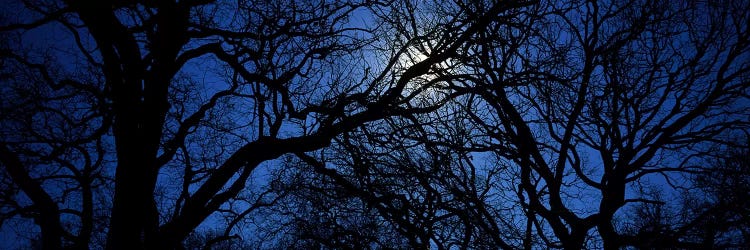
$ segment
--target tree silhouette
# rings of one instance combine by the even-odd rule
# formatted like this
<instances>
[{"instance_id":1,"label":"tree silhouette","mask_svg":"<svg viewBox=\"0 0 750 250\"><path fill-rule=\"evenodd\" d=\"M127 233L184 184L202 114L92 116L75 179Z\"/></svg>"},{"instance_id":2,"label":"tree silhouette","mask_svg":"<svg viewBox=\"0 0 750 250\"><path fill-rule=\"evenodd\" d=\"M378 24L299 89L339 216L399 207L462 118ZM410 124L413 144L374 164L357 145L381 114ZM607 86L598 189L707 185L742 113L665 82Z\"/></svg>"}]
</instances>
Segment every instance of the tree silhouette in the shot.
<instances>
[{"instance_id":1,"label":"tree silhouette","mask_svg":"<svg viewBox=\"0 0 750 250\"><path fill-rule=\"evenodd\" d=\"M634 209L635 215L624 218L631 221L624 223L624 236L633 241L632 245L642 248L663 248L672 247L710 249L719 248L740 248L748 244L750 223L746 214L750 207L747 203L748 185L748 143L734 143L718 147L709 155L700 173L692 176L692 187L686 190L672 206L667 206L667 202L662 201L640 205ZM653 200L664 200L663 195L658 199Z\"/></svg>"},{"instance_id":2,"label":"tree silhouette","mask_svg":"<svg viewBox=\"0 0 750 250\"><path fill-rule=\"evenodd\" d=\"M346 189L362 191L358 195L388 221L401 223L393 227L412 237L412 248L465 246L514 249L539 247L572 249L593 248L617 249L624 247L700 247L709 241L685 240L685 232L702 232L711 225L694 221L702 213L700 209L684 209L685 216L674 222L685 225L683 232L657 233L666 207L689 203L687 194L660 200L640 190L654 186L667 190L697 190L693 177L705 172L718 174L720 168L705 169L701 166L714 146L729 143L726 135L748 130L748 64L747 3L695 4L643 1L585 2L542 2L510 14L478 34L479 41L457 60L462 66L452 74L462 76L461 84L444 86L464 94L432 113L384 120L382 125L359 129L336 141L343 149L321 154L305 161ZM617 227L624 210L639 206L647 209L630 218L650 218L635 226L641 235L631 235ZM743 210L748 206L741 202L730 202ZM473 158L483 158L486 162L479 164ZM726 191L731 184L717 189Z\"/></svg>"},{"instance_id":3,"label":"tree silhouette","mask_svg":"<svg viewBox=\"0 0 750 250\"><path fill-rule=\"evenodd\" d=\"M605 249L617 249L633 243L616 231L614 224L618 210L631 203L653 202L633 194L641 182L660 175L670 184L680 181L679 173L696 173L695 162L704 153L700 149L711 143L720 142L722 134L747 128L748 57L747 3L692 4L655 1L571 2L551 4L539 23L540 41L522 43L508 50L499 50L492 46L484 46L483 56L474 57L481 78L479 95L492 111L477 113L475 121L484 126L485 134L498 144L493 146L496 154L513 162L519 170L518 200L527 211L538 235L548 247L580 249L585 247L593 229ZM508 33L487 35L512 41L535 33ZM529 56L527 51L539 51Z\"/></svg>"},{"instance_id":4,"label":"tree silhouette","mask_svg":"<svg viewBox=\"0 0 750 250\"><path fill-rule=\"evenodd\" d=\"M356 25L353 14L387 18L395 25L416 18L410 2L388 1L275 2L267 1L53 1L43 2L21 1L4 6L1 32L8 42L3 44L3 137L1 150L4 181L4 218L32 217L40 232L43 249L82 248L106 245L107 249L174 248L211 215L225 208L233 199L241 197L249 177L261 164L289 153L302 153L327 147L335 137L373 121L389 117L428 112L455 95L447 95L432 103L414 103L426 88L413 88L410 83L459 55L464 47L475 42L475 35L497 20L498 13L530 4L522 1L495 3L473 11L460 2L452 6L453 15L429 24L429 33L403 34L399 44L376 36L390 33L376 25ZM423 59L412 64L401 63L403 56L426 41L435 42Z\"/></svg>"},{"instance_id":5,"label":"tree silhouette","mask_svg":"<svg viewBox=\"0 0 750 250\"><path fill-rule=\"evenodd\" d=\"M733 234L747 238L747 204L743 200L742 149L731 136L749 131L750 4L742 1L692 2L626 0L608 1L425 1L393 0L312 1L35 1L23 0L7 3L0 13L0 90L0 231L27 238L21 245L46 249L313 248L535 248L724 247L740 242L725 240ZM704 198L689 195L695 190L706 194Z\"/></svg>"}]
</instances>

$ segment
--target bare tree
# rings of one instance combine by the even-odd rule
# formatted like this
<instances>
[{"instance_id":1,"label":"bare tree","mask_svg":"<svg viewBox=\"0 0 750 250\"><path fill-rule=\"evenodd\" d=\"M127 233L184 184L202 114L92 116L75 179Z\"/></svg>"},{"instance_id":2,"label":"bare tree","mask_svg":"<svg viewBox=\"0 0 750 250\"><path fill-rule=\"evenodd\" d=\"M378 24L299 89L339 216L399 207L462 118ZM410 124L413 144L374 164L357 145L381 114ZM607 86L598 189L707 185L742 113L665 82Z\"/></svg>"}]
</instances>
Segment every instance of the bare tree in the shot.
<instances>
[{"instance_id":1,"label":"bare tree","mask_svg":"<svg viewBox=\"0 0 750 250\"><path fill-rule=\"evenodd\" d=\"M749 200L750 186L750 137L746 132L743 141L737 137L728 140L736 143L720 147L708 159L705 169L698 174L694 176L694 185L706 196L698 197L697 202L686 202L685 206L693 211L687 212L693 216L690 220L683 220L683 226L677 233L691 232L685 234L689 237L697 238L703 247L716 248L740 247L750 245L750 204Z\"/></svg>"},{"instance_id":2,"label":"bare tree","mask_svg":"<svg viewBox=\"0 0 750 250\"><path fill-rule=\"evenodd\" d=\"M501 181L495 173L500 166L476 166L470 153L480 150L488 150L486 146L477 146L482 149L465 149L472 141L471 119L463 111L465 103L470 103L473 77L461 61L472 56L477 46L483 45L487 38L482 31L470 38L474 42L461 47L456 58L432 68L428 73L407 85L408 90L424 90L412 94L415 98L411 105L430 108L424 111L380 120L346 133L333 141L332 147L313 154L296 154L304 168L311 168L321 175L326 185L315 182L314 187L334 187L318 191L326 194L326 207L338 211L338 206L346 207L353 201L365 208L338 216L326 215L344 221L353 216L362 216L374 221L385 221L380 227L382 231L398 233L408 247L446 249L458 247L497 248L511 249L522 244L525 236L524 229L519 230L504 209L484 204L504 200L503 194L496 193L494 181ZM467 13L469 20L479 19L478 15L496 7L490 3L471 2L471 4L443 5L418 4L393 8L389 15L380 15L384 23L397 32L390 44L407 44L412 37L418 38L407 50L406 58L399 61L401 67L408 66L433 55L445 44L444 39L462 31L463 16L454 13ZM502 11L496 18L501 21L491 23L487 28L498 29L527 25L528 20L518 20L513 18L535 10L530 4ZM339 228L335 221L323 222L315 215L301 220L310 225L321 225L324 229ZM318 235L313 241L325 245L335 238L329 234ZM364 240L387 246L383 240L376 237ZM420 18L398 18L390 22L391 15L408 16L423 16ZM346 202L336 203L338 195L344 195ZM448 100L444 105L436 106L432 103ZM386 51L401 47L388 45ZM316 190L302 191L306 194ZM316 213L327 213L325 209Z\"/></svg>"},{"instance_id":3,"label":"bare tree","mask_svg":"<svg viewBox=\"0 0 750 250\"><path fill-rule=\"evenodd\" d=\"M747 5L736 3L705 4L627 1L612 2L572 1L541 3L512 12L477 35L477 43L467 47L456 61L461 66L443 73L456 80L437 87L455 90L459 96L432 112L383 120L348 133L333 143L340 149L315 155L298 155L302 160L374 209L416 248L476 247L517 248L549 247L569 249L639 247L712 247L709 218L728 218L705 207L672 208L695 203L679 189L697 190L693 176L722 171L702 166L714 146L732 142L724 135L748 128L748 59ZM627 219L644 219L627 230L616 226L629 208L641 211ZM472 158L488 151L496 154L488 168L478 168ZM719 230L715 234L742 234L742 221L734 217L731 232ZM658 189L661 197L641 191L648 188ZM732 202L739 212L747 208L740 202ZM727 194L729 186L717 188Z\"/></svg>"},{"instance_id":4,"label":"bare tree","mask_svg":"<svg viewBox=\"0 0 750 250\"><path fill-rule=\"evenodd\" d=\"M368 128L359 128L334 141L335 150L313 155L298 154L301 160L373 209L415 247L449 248L456 246L530 249L539 246L565 249L639 247L696 247L682 234L631 234L616 227L625 209L636 207L644 208L638 216L645 219L635 231L664 230L665 205L678 206L687 200L683 194L658 199L641 191L645 188L676 190L692 187L691 176L705 171L700 165L709 156L707 148L727 142L722 135L747 128L748 67L747 4L699 4L628 1L611 2L571 1L538 3L528 8L517 9L477 34L476 43L466 47L452 65L461 66L436 73L436 78L450 77L455 80L432 86L452 90L459 96L432 112L398 117L371 123ZM697 224L691 222L702 212L684 210L689 215L679 220L694 232ZM493 163L478 168L473 158L480 158L484 152L494 152ZM653 235L660 235L665 240L653 241Z\"/></svg>"},{"instance_id":5,"label":"bare tree","mask_svg":"<svg viewBox=\"0 0 750 250\"><path fill-rule=\"evenodd\" d=\"M45 248L169 249L206 247L427 248L596 248L732 245L722 237L731 234L747 236L742 176L733 156L707 168L706 161L735 141L726 137L750 126L750 30L750 4L741 1L699 2L622 0L614 1L268 1L20 1L9 2L0 13L0 91L0 227L14 230ZM709 199L697 199L674 190L702 190Z\"/></svg>"},{"instance_id":6,"label":"bare tree","mask_svg":"<svg viewBox=\"0 0 750 250\"><path fill-rule=\"evenodd\" d=\"M427 33L401 33L398 42L383 43L381 39L399 24L416 25L413 6L409 1L181 1L70 1L14 1L3 7L0 30L7 41L2 44L2 140L0 146L3 180L3 222L23 216L34 218L44 249L104 247L109 249L176 248L205 220L216 213L240 215L258 205L273 203L275 193L247 192L248 180L261 165L289 153L300 154L325 148L337 137L356 128L381 119L429 112L456 96L449 91L432 102L419 101L429 89L413 84L459 56L465 46L476 42L475 35L499 19L499 14L532 3L520 1L492 3L476 8L459 1L452 5L453 16L428 24ZM366 25L370 20L352 20L354 14L390 18L390 25ZM400 63L415 49L424 54L412 64ZM445 82L456 77L450 77L428 82ZM249 201L243 205L231 205L243 201Z\"/></svg>"},{"instance_id":7,"label":"bare tree","mask_svg":"<svg viewBox=\"0 0 750 250\"><path fill-rule=\"evenodd\" d=\"M691 188L684 190L679 198L680 202L667 207L665 202L646 204L642 205L635 210L635 216L627 216L625 220L630 220L625 226L626 235L637 242L633 245L643 248L678 246L686 248L740 248L747 245L750 239L750 219L747 215L750 205L747 201L749 173L748 168L748 143L744 142L718 146L709 154L700 173L691 176ZM726 139L729 143L737 139Z\"/></svg>"},{"instance_id":8,"label":"bare tree","mask_svg":"<svg viewBox=\"0 0 750 250\"><path fill-rule=\"evenodd\" d=\"M658 202L637 196L637 186L651 178L662 178L666 185L678 186L684 179L680 173L698 173L695 165L707 144L718 142L722 134L748 126L747 107L750 44L748 40L748 5L744 3L691 3L656 1L570 1L550 4L539 24L540 39L533 43L522 42L508 51L484 45L482 56L473 58L478 73L477 90L491 112L481 113L474 109L466 109L477 114L475 121L485 127L486 135L493 141L496 154L514 162L520 172L518 200L528 212L537 234L548 247L579 249L600 238L605 249L616 249L633 243L616 230L613 224L620 209L632 203L651 203ZM524 33L493 33L512 44Z\"/></svg>"}]
</instances>

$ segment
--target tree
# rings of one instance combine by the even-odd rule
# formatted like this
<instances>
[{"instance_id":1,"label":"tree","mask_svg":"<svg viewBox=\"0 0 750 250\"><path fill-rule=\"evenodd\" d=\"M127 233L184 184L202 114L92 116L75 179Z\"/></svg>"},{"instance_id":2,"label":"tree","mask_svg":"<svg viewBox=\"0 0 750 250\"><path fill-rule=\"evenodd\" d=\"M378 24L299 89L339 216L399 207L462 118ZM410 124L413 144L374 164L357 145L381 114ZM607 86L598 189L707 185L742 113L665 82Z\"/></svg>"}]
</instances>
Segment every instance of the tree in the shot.
<instances>
[{"instance_id":1,"label":"tree","mask_svg":"<svg viewBox=\"0 0 750 250\"><path fill-rule=\"evenodd\" d=\"M19 1L8 3L0 13L0 84L4 98L0 103L0 231L14 230L46 249L164 249L209 247L438 248L564 249L721 245L728 234L746 234L746 204L725 185L725 164L705 165L717 150L735 142L729 136L749 129L750 5L739 0L714 3L628 0L605 1L412 1L408 0L294 1ZM704 191L707 201L674 190Z\"/></svg>"},{"instance_id":2,"label":"tree","mask_svg":"<svg viewBox=\"0 0 750 250\"><path fill-rule=\"evenodd\" d=\"M633 245L642 248L661 248L673 246L684 248L699 248L703 249L726 248L740 248L747 245L749 237L750 221L747 215L750 207L747 203L748 185L748 144L739 142L716 147L714 151L709 153L700 173L691 176L691 186L679 197L677 202L672 202L671 206L661 198L656 200L660 201L635 207L633 216L627 216L622 230L628 238L634 240ZM731 142L737 139L727 139Z\"/></svg>"},{"instance_id":3,"label":"tree","mask_svg":"<svg viewBox=\"0 0 750 250\"><path fill-rule=\"evenodd\" d=\"M325 148L337 137L356 128L381 119L428 112L456 95L450 93L431 103L415 104L428 89L412 87L411 83L457 57L465 47L476 42L476 34L499 19L497 14L531 4L523 1L491 3L479 9L457 0L451 7L453 14L428 26L429 33L401 34L401 43L383 43L375 34L389 34L389 30L351 20L354 14L394 18L393 24L415 19L410 1L324 1L320 2L220 1L17 1L4 6L0 30L7 41L2 46L2 135L0 150L3 180L3 222L23 216L34 218L44 249L103 247L110 249L176 248L208 217L228 208L243 210L271 202L274 198L247 197L247 180L263 164L290 153L300 154ZM412 65L399 65L404 55L422 47L424 41L432 41L429 53ZM238 208L227 205L238 199L252 201ZM372 54L387 45L387 54Z\"/></svg>"},{"instance_id":4,"label":"tree","mask_svg":"<svg viewBox=\"0 0 750 250\"><path fill-rule=\"evenodd\" d=\"M725 248L747 246L750 242L750 204L748 203L750 191L750 157L750 138L746 132L743 140L722 147L716 150L717 154L711 154L705 170L694 176L694 185L704 194L703 199L695 199L699 202L685 202L686 209L692 209L687 214L693 215L692 219L687 221L678 233L686 234L687 238L691 236L698 239L702 246L713 248L721 247ZM728 140L732 142L743 136Z\"/></svg>"},{"instance_id":5,"label":"tree","mask_svg":"<svg viewBox=\"0 0 750 250\"><path fill-rule=\"evenodd\" d=\"M467 67L458 61L472 56L476 45L466 45L457 59L432 69L424 78L415 80L411 89L425 88L427 93L414 93L421 100L416 105L427 105L446 96L457 95L443 105L436 107L429 112L386 118L348 132L333 141L331 147L312 154L296 154L303 169L312 169L323 177L309 185L319 188L326 205L316 212L334 218L325 223L316 216L302 216L305 223L324 228L340 228L336 221L346 221L351 217L360 216L375 221L384 221L378 229L385 232L398 232L401 237L385 237L401 239L410 248L445 248L462 247L513 248L525 235L510 224L516 222L502 217L507 215L503 209L483 205L490 201L500 201L504 197L495 193L487 194L498 180L493 173L486 179L486 168L473 165L471 150L461 148L471 142L470 119L463 112L467 94L471 93L472 76L466 73ZM412 64L412 60L430 56L443 41L433 38L434 30L424 28L456 12L448 6L417 5L396 11L408 11L402 15L427 16L411 22L384 22L398 32L392 43L402 44L404 37L424 37L410 52L410 57L403 64ZM497 29L526 25L512 17L537 9L536 7L526 6L504 12L497 17L500 21L489 26ZM337 215L326 214L330 208L339 212L339 206L350 208L352 203L362 206L361 210ZM483 13L493 5L467 5L469 14ZM312 241L325 245L336 237L318 234ZM364 239L382 246L391 246L380 237ZM477 43L484 42L485 36L476 36ZM506 235L518 236L517 239L506 239ZM320 201L320 197L306 200Z\"/></svg>"},{"instance_id":6,"label":"tree","mask_svg":"<svg viewBox=\"0 0 750 250\"><path fill-rule=\"evenodd\" d=\"M631 203L655 202L635 194L640 183L660 175L669 185L681 181L680 173L697 173L695 163L704 153L700 149L711 143L720 142L720 135L747 128L748 66L748 51L747 3L693 3L650 1L570 1L550 4L540 21L538 42L525 42L507 51L484 45L483 56L473 58L481 81L477 81L479 95L492 111L488 113L477 112L475 121L485 127L484 134L493 141L496 154L513 162L519 170L518 200L529 213L529 219L536 225L536 232L550 248L582 249L594 229L605 249L617 249L634 243L615 229L617 211ZM493 35L511 42L526 34L508 32Z\"/></svg>"},{"instance_id":7,"label":"tree","mask_svg":"<svg viewBox=\"0 0 750 250\"><path fill-rule=\"evenodd\" d=\"M478 34L478 41L455 60L460 68L450 74L461 77L459 81L442 86L462 94L432 113L383 120L379 127L361 128L336 141L343 149L312 156L305 161L348 190L358 190L361 199L372 203L386 221L401 222L402 235L412 235L414 247L450 247L451 242L464 242L463 246L530 249L536 247L573 249L638 247L697 246L681 238L656 233L672 240L650 241L658 230L664 230L663 218L672 217L692 232L703 230L708 224L690 224L703 213L701 209L684 209L685 217L672 216L670 207L679 207L689 197L673 191L683 189L696 190L694 176L701 174L722 172L716 168L706 170L702 165L715 145L732 143L725 136L748 129L748 81L748 5L744 3L691 3L656 1L568 1L564 2L541 2L511 13ZM628 217L647 219L635 226L636 236L617 226L626 209L642 207L641 214ZM471 159L485 156L486 151L494 154L480 171ZM642 190L654 187L669 197L658 199ZM742 211L747 206L733 201ZM444 110L451 110L451 116L442 115ZM717 189L727 192L728 185ZM436 235L452 235L442 239Z\"/></svg>"}]
</instances>

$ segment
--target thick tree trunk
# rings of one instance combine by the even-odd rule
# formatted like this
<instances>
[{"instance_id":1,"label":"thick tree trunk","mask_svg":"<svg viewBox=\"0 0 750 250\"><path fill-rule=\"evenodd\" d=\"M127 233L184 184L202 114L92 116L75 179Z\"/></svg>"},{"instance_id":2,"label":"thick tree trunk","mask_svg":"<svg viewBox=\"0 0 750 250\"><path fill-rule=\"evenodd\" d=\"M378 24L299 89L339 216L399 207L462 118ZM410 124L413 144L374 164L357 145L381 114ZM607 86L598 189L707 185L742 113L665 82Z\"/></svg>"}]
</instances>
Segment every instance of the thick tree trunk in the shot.
<instances>
[{"instance_id":1,"label":"thick tree trunk","mask_svg":"<svg viewBox=\"0 0 750 250\"><path fill-rule=\"evenodd\" d=\"M615 230L612 224L615 212L624 205L625 185L625 174L622 167L617 167L608 179L607 184L602 193L603 197L600 204L599 212L600 216L597 225L598 230L602 238L604 249L611 250L615 250L622 246L622 242L619 235Z\"/></svg>"},{"instance_id":2,"label":"thick tree trunk","mask_svg":"<svg viewBox=\"0 0 750 250\"><path fill-rule=\"evenodd\" d=\"M115 193L109 231L107 246L108 249L144 249L143 242L146 236L146 222L151 215L149 213L153 190L149 190L150 183L152 178L148 174L148 166L145 157L135 154L119 153L123 150L119 152L117 171L115 179ZM130 148L135 148L135 144L131 144Z\"/></svg>"}]
</instances>

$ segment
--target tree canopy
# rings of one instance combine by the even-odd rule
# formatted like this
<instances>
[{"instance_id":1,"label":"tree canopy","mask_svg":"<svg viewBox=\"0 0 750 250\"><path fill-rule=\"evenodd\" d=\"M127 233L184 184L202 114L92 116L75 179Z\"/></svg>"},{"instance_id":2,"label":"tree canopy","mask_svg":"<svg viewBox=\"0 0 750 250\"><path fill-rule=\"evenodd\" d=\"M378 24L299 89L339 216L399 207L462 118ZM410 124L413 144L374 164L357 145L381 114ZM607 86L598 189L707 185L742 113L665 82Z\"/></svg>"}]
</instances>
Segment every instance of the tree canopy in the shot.
<instances>
[{"instance_id":1,"label":"tree canopy","mask_svg":"<svg viewBox=\"0 0 750 250\"><path fill-rule=\"evenodd\" d=\"M174 1L14 0L0 10L0 237L19 239L0 246L9 248L74 249L274 249L278 248L359 249L511 249L730 248L750 244L748 152L750 148L750 3L743 1L661 1L633 0L588 1L404 0L244 1L188 0Z\"/></svg>"}]
</instances>

